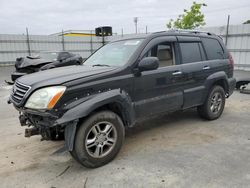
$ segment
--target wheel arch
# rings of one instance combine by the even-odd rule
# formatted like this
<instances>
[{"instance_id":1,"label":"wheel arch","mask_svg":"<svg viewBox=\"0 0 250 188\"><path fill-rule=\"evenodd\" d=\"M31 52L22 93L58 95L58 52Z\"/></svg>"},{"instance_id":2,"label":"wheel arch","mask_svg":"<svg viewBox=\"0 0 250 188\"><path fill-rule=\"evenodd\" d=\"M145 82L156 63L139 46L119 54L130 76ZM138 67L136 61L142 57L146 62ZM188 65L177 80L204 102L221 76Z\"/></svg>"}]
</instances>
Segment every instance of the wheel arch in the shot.
<instances>
[{"instance_id":1,"label":"wheel arch","mask_svg":"<svg viewBox=\"0 0 250 188\"><path fill-rule=\"evenodd\" d=\"M81 103L73 108L68 110L63 116L56 121L56 124L61 124L69 122L77 119L82 121L83 120L87 117L94 113L103 109L109 110L119 115L123 122L125 126L130 126L134 124L135 120L134 110L133 105L129 96L125 91L118 89L114 89L116 90L112 90L97 94L97 95L91 97L87 100Z\"/></svg>"},{"instance_id":2,"label":"wheel arch","mask_svg":"<svg viewBox=\"0 0 250 188\"><path fill-rule=\"evenodd\" d=\"M220 86L224 89L226 94L229 92L229 88L228 77L224 71L219 71L221 72L217 72L211 75L206 79L205 84L205 86L208 93L209 91L213 86L218 85Z\"/></svg>"},{"instance_id":3,"label":"wheel arch","mask_svg":"<svg viewBox=\"0 0 250 188\"><path fill-rule=\"evenodd\" d=\"M230 95L229 94L229 87L228 78L225 72L224 71L220 71L210 75L211 76L208 76L205 82L205 91L203 96L202 103L204 103L208 95L208 94L212 87L215 87L213 86L218 85L222 87L225 91L226 96Z\"/></svg>"},{"instance_id":4,"label":"wheel arch","mask_svg":"<svg viewBox=\"0 0 250 188\"><path fill-rule=\"evenodd\" d=\"M125 126L132 126L135 121L133 106L128 94L126 92L119 89L116 89L98 94L98 95L94 96L86 101L69 110L60 118L56 122L56 124L65 124L65 141L66 147L69 151L73 151L74 145L75 136L77 129L78 125L80 124L87 118L96 112L103 110L109 110L119 115L123 122ZM69 123L71 122L77 122L75 123Z\"/></svg>"}]
</instances>

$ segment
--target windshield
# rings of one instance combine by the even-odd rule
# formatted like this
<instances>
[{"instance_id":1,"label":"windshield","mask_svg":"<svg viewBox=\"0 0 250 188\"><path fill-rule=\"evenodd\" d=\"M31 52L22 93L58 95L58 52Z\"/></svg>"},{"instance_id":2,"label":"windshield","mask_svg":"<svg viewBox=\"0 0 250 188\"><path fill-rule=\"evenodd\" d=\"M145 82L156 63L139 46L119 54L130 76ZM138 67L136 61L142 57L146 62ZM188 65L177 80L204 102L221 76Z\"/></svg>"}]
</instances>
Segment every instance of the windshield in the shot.
<instances>
[{"instance_id":1,"label":"windshield","mask_svg":"<svg viewBox=\"0 0 250 188\"><path fill-rule=\"evenodd\" d=\"M42 52L38 54L39 57L43 59L53 60L57 60L58 53L56 52Z\"/></svg>"},{"instance_id":2,"label":"windshield","mask_svg":"<svg viewBox=\"0 0 250 188\"><path fill-rule=\"evenodd\" d=\"M101 48L91 56L84 62L84 65L97 66L122 66L127 63L127 62L132 55L135 51L143 39L135 39L131 40L127 40L110 43Z\"/></svg>"}]
</instances>

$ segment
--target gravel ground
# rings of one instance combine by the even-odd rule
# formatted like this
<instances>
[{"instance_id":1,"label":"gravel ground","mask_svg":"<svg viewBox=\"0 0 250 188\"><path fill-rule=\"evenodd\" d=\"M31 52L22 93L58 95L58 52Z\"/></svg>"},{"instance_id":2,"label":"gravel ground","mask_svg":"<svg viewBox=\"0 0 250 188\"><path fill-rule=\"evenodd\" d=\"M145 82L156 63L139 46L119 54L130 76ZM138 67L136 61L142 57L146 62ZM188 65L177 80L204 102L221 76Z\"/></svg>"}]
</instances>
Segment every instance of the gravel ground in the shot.
<instances>
[{"instance_id":1,"label":"gravel ground","mask_svg":"<svg viewBox=\"0 0 250 188\"><path fill-rule=\"evenodd\" d=\"M95 169L88 169L81 166L71 158L67 152L58 150L65 144L61 141L54 142L48 141L41 142L39 136L35 136L30 138L24 138L24 128L19 125L17 112L12 105L8 105L6 102L11 87L3 83L3 80L8 78L10 72L13 67L0 67L0 135L1 139L0 150L0 187L43 187L47 188L58 187L160 187L250 187L250 95L242 94L237 91L227 100L225 110L221 118L215 121L205 121L199 118L194 109L163 116L144 123L137 127L126 131L126 140L120 153L112 162L105 166ZM239 76L244 75L248 76L248 72L241 73L237 72L235 75Z\"/></svg>"}]
</instances>

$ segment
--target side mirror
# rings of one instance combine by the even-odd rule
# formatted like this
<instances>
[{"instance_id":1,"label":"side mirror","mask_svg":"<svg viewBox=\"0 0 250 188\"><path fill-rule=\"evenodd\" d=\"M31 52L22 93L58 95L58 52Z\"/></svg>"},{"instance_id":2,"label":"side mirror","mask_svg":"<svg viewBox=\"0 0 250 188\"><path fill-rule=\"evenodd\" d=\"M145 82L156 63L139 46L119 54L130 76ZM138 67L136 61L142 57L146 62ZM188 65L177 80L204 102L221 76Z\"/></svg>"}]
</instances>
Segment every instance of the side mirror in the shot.
<instances>
[{"instance_id":1,"label":"side mirror","mask_svg":"<svg viewBox=\"0 0 250 188\"><path fill-rule=\"evenodd\" d=\"M159 66L159 59L156 57L147 57L143 58L140 62L139 61L138 68L140 72L145 71L154 70L158 68Z\"/></svg>"}]
</instances>

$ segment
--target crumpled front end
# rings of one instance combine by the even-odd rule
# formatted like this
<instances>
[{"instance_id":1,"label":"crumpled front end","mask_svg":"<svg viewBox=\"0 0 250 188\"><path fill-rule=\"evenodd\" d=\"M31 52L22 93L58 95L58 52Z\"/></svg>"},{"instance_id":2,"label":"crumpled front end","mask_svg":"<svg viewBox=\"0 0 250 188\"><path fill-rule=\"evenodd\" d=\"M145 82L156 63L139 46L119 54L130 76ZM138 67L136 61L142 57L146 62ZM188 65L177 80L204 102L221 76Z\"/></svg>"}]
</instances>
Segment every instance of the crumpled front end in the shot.
<instances>
[{"instance_id":1,"label":"crumpled front end","mask_svg":"<svg viewBox=\"0 0 250 188\"><path fill-rule=\"evenodd\" d=\"M53 140L59 137L63 138L64 133L64 129L67 124L57 124L56 121L63 113L53 109L49 110L41 110L29 109L24 107L25 105L24 101L27 101L27 97L30 93L31 87L16 81L14 85L9 99L9 103L13 103L14 107L19 111L19 118L21 126L26 126L29 128L25 129L25 137L29 137L35 135L41 135L43 140Z\"/></svg>"},{"instance_id":2,"label":"crumpled front end","mask_svg":"<svg viewBox=\"0 0 250 188\"><path fill-rule=\"evenodd\" d=\"M19 119L21 126L25 126L29 127L25 129L25 137L30 137L34 135L41 135L43 140L52 140L62 135L63 135L63 126L59 125L55 125L55 121L57 118L58 117L49 113L41 112L33 112L30 110L20 110L19 108L20 112Z\"/></svg>"}]
</instances>

